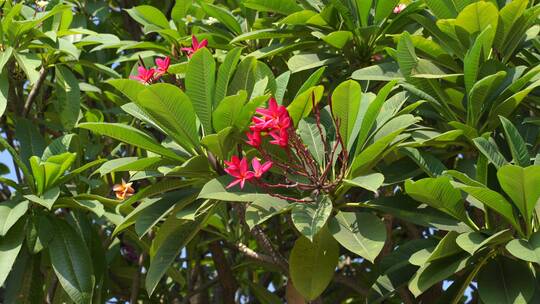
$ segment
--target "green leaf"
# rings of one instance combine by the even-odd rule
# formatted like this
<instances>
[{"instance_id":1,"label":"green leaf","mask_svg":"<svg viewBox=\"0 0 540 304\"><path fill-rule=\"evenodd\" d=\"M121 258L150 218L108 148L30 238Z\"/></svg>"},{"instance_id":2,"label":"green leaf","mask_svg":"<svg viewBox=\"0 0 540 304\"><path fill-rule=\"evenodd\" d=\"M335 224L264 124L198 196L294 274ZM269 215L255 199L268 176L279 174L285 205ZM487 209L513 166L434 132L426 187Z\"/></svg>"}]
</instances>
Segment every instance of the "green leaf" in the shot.
<instances>
[{"instance_id":1,"label":"green leaf","mask_svg":"<svg viewBox=\"0 0 540 304\"><path fill-rule=\"evenodd\" d=\"M282 199L277 198L269 196L256 198L247 208L245 215L245 219L248 226L251 229L257 225L259 225L263 223L270 218L276 215L287 211L291 209L293 205Z\"/></svg>"},{"instance_id":2,"label":"green leaf","mask_svg":"<svg viewBox=\"0 0 540 304\"><path fill-rule=\"evenodd\" d=\"M210 16L215 18L219 21L235 34L241 34L242 30L240 25L236 19L229 10L223 8L212 4L201 2L201 6L206 13Z\"/></svg>"},{"instance_id":3,"label":"green leaf","mask_svg":"<svg viewBox=\"0 0 540 304\"><path fill-rule=\"evenodd\" d=\"M163 13L158 9L152 6L146 5L140 5L130 9L126 9L127 13L136 21L141 24L145 27L145 33L146 33L152 30L166 29L170 28L169 23L167 19Z\"/></svg>"},{"instance_id":4,"label":"green leaf","mask_svg":"<svg viewBox=\"0 0 540 304\"><path fill-rule=\"evenodd\" d=\"M384 175L380 173L372 173L370 174L364 175L353 178L352 180L348 179L343 180L344 183L353 187L358 187L377 193L377 190L380 188L384 181Z\"/></svg>"},{"instance_id":5,"label":"green leaf","mask_svg":"<svg viewBox=\"0 0 540 304\"><path fill-rule=\"evenodd\" d=\"M353 130L360 110L360 104L362 97L362 92L361 87L355 80L348 80L338 85L332 94L332 106L333 116L339 119L340 124L339 127L339 131L344 141L346 147L350 146L349 142L354 142L358 133L353 134Z\"/></svg>"},{"instance_id":6,"label":"green leaf","mask_svg":"<svg viewBox=\"0 0 540 304\"><path fill-rule=\"evenodd\" d=\"M188 65L185 82L186 88L186 93L190 98L193 104L193 107L199 118L206 134L212 134L212 111L214 104L215 81L216 65L213 56L207 48L204 48L197 51L191 58Z\"/></svg>"},{"instance_id":7,"label":"green leaf","mask_svg":"<svg viewBox=\"0 0 540 304\"><path fill-rule=\"evenodd\" d=\"M498 213L502 216L519 231L521 231L521 228L514 215L513 209L511 203L509 202L499 193L484 187L467 186L463 185L456 185L455 187L464 191L472 196L491 209Z\"/></svg>"},{"instance_id":8,"label":"green leaf","mask_svg":"<svg viewBox=\"0 0 540 304\"><path fill-rule=\"evenodd\" d=\"M0 236L5 236L11 228L23 215L27 212L29 203L27 200L21 201L15 198L4 202L0 203Z\"/></svg>"},{"instance_id":9,"label":"green leaf","mask_svg":"<svg viewBox=\"0 0 540 304\"><path fill-rule=\"evenodd\" d=\"M137 105L142 108L153 121L181 146L189 151L199 147L199 142L195 111L190 102L190 98L177 87L170 84L161 83L148 86L138 94Z\"/></svg>"},{"instance_id":10,"label":"green leaf","mask_svg":"<svg viewBox=\"0 0 540 304\"><path fill-rule=\"evenodd\" d=\"M127 125L119 123L83 123L78 125L78 128L86 129L101 135L104 135L137 147L150 151L174 160L182 160L184 159L170 150L162 146L151 137L145 133L139 130Z\"/></svg>"},{"instance_id":11,"label":"green leaf","mask_svg":"<svg viewBox=\"0 0 540 304\"><path fill-rule=\"evenodd\" d=\"M54 187L44 192L42 196L41 197L34 195L25 195L24 197L29 200L33 202L41 205L51 211L52 207L58 198L60 194L60 190L58 187Z\"/></svg>"},{"instance_id":12,"label":"green leaf","mask_svg":"<svg viewBox=\"0 0 540 304\"><path fill-rule=\"evenodd\" d=\"M226 95L229 86L229 82L235 70L240 58L242 48L235 48L228 52L225 58L223 63L219 67L217 77L215 92L215 102L217 103L222 101Z\"/></svg>"},{"instance_id":13,"label":"green leaf","mask_svg":"<svg viewBox=\"0 0 540 304\"><path fill-rule=\"evenodd\" d=\"M454 231L450 231L443 237L431 253L426 261L427 263L442 259L456 254L462 252L462 250L456 243L456 239L459 234Z\"/></svg>"},{"instance_id":14,"label":"green leaf","mask_svg":"<svg viewBox=\"0 0 540 304\"><path fill-rule=\"evenodd\" d=\"M535 287L535 280L528 267L525 263L509 259L502 256L492 260L484 267L480 271L478 275L478 289L481 300L485 303L503 303L507 304L522 303L529 303L534 293Z\"/></svg>"},{"instance_id":15,"label":"green leaf","mask_svg":"<svg viewBox=\"0 0 540 304\"><path fill-rule=\"evenodd\" d=\"M514 125L507 119L505 117L499 116L499 118L503 127L507 143L508 143L513 159L515 164L520 166L525 167L530 165L530 157L524 140Z\"/></svg>"},{"instance_id":16,"label":"green leaf","mask_svg":"<svg viewBox=\"0 0 540 304\"><path fill-rule=\"evenodd\" d=\"M508 37L511 32L512 28L523 14L529 4L529 0L514 0L504 5L499 12L499 21L497 29L496 38L494 45L496 49L502 49L503 43L506 42Z\"/></svg>"},{"instance_id":17,"label":"green leaf","mask_svg":"<svg viewBox=\"0 0 540 304\"><path fill-rule=\"evenodd\" d=\"M193 221L186 221L177 219L173 216L169 217L166 222L162 225L155 238L152 244L150 266L146 275L145 286L149 295L152 295L159 282L170 266L179 255L181 251L201 229L205 224L208 217L211 212L199 216Z\"/></svg>"},{"instance_id":18,"label":"green leaf","mask_svg":"<svg viewBox=\"0 0 540 304\"><path fill-rule=\"evenodd\" d=\"M335 217L330 220L328 227L334 238L343 246L352 252L368 260L373 263L383 248L386 240L386 228L383 222L376 216L368 213L338 212Z\"/></svg>"},{"instance_id":19,"label":"green leaf","mask_svg":"<svg viewBox=\"0 0 540 304\"><path fill-rule=\"evenodd\" d=\"M494 234L488 237L482 233L477 231L473 232L464 233L460 235L456 240L456 242L463 250L468 251L470 255L474 255L476 253L481 249L490 245L494 245L504 243L508 241L513 238L511 230L505 229Z\"/></svg>"},{"instance_id":20,"label":"green leaf","mask_svg":"<svg viewBox=\"0 0 540 304\"><path fill-rule=\"evenodd\" d=\"M326 153L324 144L321 138L321 132L317 126L316 122L311 119L302 119L298 125L297 132L303 142L307 147L309 151L319 165L323 166L325 162ZM325 133L324 127L321 125L322 132ZM326 134L322 134L322 136L326 137Z\"/></svg>"},{"instance_id":21,"label":"green leaf","mask_svg":"<svg viewBox=\"0 0 540 304\"><path fill-rule=\"evenodd\" d=\"M455 20L455 26L463 29L470 34L481 32L490 27L493 32L490 35L492 36L497 28L498 18L498 11L496 6L492 2L486 1L479 1L471 4L464 8L459 14Z\"/></svg>"},{"instance_id":22,"label":"green leaf","mask_svg":"<svg viewBox=\"0 0 540 304\"><path fill-rule=\"evenodd\" d=\"M481 79L474 84L467 99L467 125L472 126L476 126L477 122L487 108L489 99L488 98L494 93L506 76L506 71L499 71L499 72Z\"/></svg>"},{"instance_id":23,"label":"green leaf","mask_svg":"<svg viewBox=\"0 0 540 304\"><path fill-rule=\"evenodd\" d=\"M309 89L317 85L320 81L326 69L326 66L323 66L310 75L308 79L305 81L297 92L295 96L295 98ZM282 99L278 99L277 98L278 102L282 102Z\"/></svg>"},{"instance_id":24,"label":"green leaf","mask_svg":"<svg viewBox=\"0 0 540 304\"><path fill-rule=\"evenodd\" d=\"M498 170L497 175L500 185L505 192L512 200L526 220L527 225L529 226L537 203L540 197L540 175L540 166L531 166L524 168L513 165L505 165Z\"/></svg>"},{"instance_id":25,"label":"green leaf","mask_svg":"<svg viewBox=\"0 0 540 304\"><path fill-rule=\"evenodd\" d=\"M467 52L464 59L464 80L467 93L471 94L474 85L476 81L479 69L481 63L480 60L482 48L486 42L487 38L493 31L493 27L487 27L482 32L476 39L473 45Z\"/></svg>"},{"instance_id":26,"label":"green leaf","mask_svg":"<svg viewBox=\"0 0 540 304\"><path fill-rule=\"evenodd\" d=\"M506 245L506 249L514 256L525 261L532 262L540 264L540 232L534 232L529 239L530 240L515 239L511 241Z\"/></svg>"},{"instance_id":27,"label":"green leaf","mask_svg":"<svg viewBox=\"0 0 540 304\"><path fill-rule=\"evenodd\" d=\"M49 253L52 265L60 284L72 300L76 303L91 303L95 279L93 272L92 261L88 249L81 236L68 224L62 220L55 220L54 225L54 236L49 247Z\"/></svg>"},{"instance_id":28,"label":"green leaf","mask_svg":"<svg viewBox=\"0 0 540 304\"><path fill-rule=\"evenodd\" d=\"M399 69L399 65L394 62L389 63L383 63L376 65L371 65L371 66L359 69L353 72L351 76L352 79L361 80L389 81L396 80L404 80L404 77L401 73Z\"/></svg>"},{"instance_id":29,"label":"green leaf","mask_svg":"<svg viewBox=\"0 0 540 304\"><path fill-rule=\"evenodd\" d=\"M131 100L131 102L137 102L138 96L140 92L144 90L146 86L138 81L131 79L111 79L106 82L111 85Z\"/></svg>"},{"instance_id":30,"label":"green leaf","mask_svg":"<svg viewBox=\"0 0 540 304\"><path fill-rule=\"evenodd\" d=\"M339 250L338 244L327 231L323 229L312 242L305 237L301 237L296 241L289 258L289 270L292 281L296 289L308 300L312 300L318 297L326 288L334 276L334 270L338 262Z\"/></svg>"},{"instance_id":31,"label":"green leaf","mask_svg":"<svg viewBox=\"0 0 540 304\"><path fill-rule=\"evenodd\" d=\"M507 162L503 155L499 152L498 148L495 143L482 137L478 137L473 139L473 141L476 146L483 155L487 157L488 160L492 163L498 168L504 166Z\"/></svg>"},{"instance_id":32,"label":"green leaf","mask_svg":"<svg viewBox=\"0 0 540 304\"><path fill-rule=\"evenodd\" d=\"M304 92L297 97L291 102L287 108L289 114L296 127L300 120L305 117L309 115L313 108L314 103L316 106L323 96L324 88L323 86L317 86L309 89Z\"/></svg>"},{"instance_id":33,"label":"green leaf","mask_svg":"<svg viewBox=\"0 0 540 304\"><path fill-rule=\"evenodd\" d=\"M457 17L458 12L454 6L453 0L424 0L426 4L432 13L439 19L452 19Z\"/></svg>"},{"instance_id":34,"label":"green leaf","mask_svg":"<svg viewBox=\"0 0 540 304\"><path fill-rule=\"evenodd\" d=\"M397 81L393 80L388 83L382 88L379 91L377 95L373 101L369 102L369 99L362 99L361 104L368 103L366 111L359 113L358 119L352 132L353 135L355 133L357 128L359 128L358 135L358 142L357 147L359 150L363 148L374 125L377 120L377 118L381 113L386 111L381 111L386 100L388 96L393 89ZM362 105L361 108L365 108L367 105ZM351 145L347 147L350 149Z\"/></svg>"},{"instance_id":35,"label":"green leaf","mask_svg":"<svg viewBox=\"0 0 540 304\"><path fill-rule=\"evenodd\" d=\"M415 297L417 297L435 284L449 277L465 268L469 262L470 258L463 255L458 255L434 261L426 264L420 268L409 282L408 287Z\"/></svg>"},{"instance_id":36,"label":"green leaf","mask_svg":"<svg viewBox=\"0 0 540 304\"><path fill-rule=\"evenodd\" d=\"M239 118L242 112L242 110L247 99L247 91L241 90L235 95L225 97L219 104L216 108L212 114L212 118L214 129L218 132L228 127L234 126L236 122Z\"/></svg>"},{"instance_id":37,"label":"green leaf","mask_svg":"<svg viewBox=\"0 0 540 304\"><path fill-rule=\"evenodd\" d=\"M303 9L293 0L247 0L242 3L246 7L257 10L263 12L268 12L279 13L284 15L288 15Z\"/></svg>"},{"instance_id":38,"label":"green leaf","mask_svg":"<svg viewBox=\"0 0 540 304\"><path fill-rule=\"evenodd\" d=\"M349 31L334 31L325 36L321 37L322 41L323 40L330 45L338 49L343 49L349 41L353 39L353 34Z\"/></svg>"},{"instance_id":39,"label":"green leaf","mask_svg":"<svg viewBox=\"0 0 540 304\"><path fill-rule=\"evenodd\" d=\"M426 178L416 181L406 180L405 185L406 193L416 200L422 202L440 210L452 216L465 222L468 222L468 218L465 211L464 205L462 201L460 192L451 185L449 177L442 176L435 178Z\"/></svg>"},{"instance_id":40,"label":"green leaf","mask_svg":"<svg viewBox=\"0 0 540 304\"><path fill-rule=\"evenodd\" d=\"M7 106L7 102L9 91L9 81L7 73L3 73L0 69L0 118L3 115Z\"/></svg>"},{"instance_id":41,"label":"green leaf","mask_svg":"<svg viewBox=\"0 0 540 304\"><path fill-rule=\"evenodd\" d=\"M21 248L24 240L25 234L25 227L26 221L21 220L6 234L0 237L0 286L3 286L6 279L11 272L13 266Z\"/></svg>"},{"instance_id":42,"label":"green leaf","mask_svg":"<svg viewBox=\"0 0 540 304\"><path fill-rule=\"evenodd\" d=\"M56 94L57 98L53 99L55 108L60 118L61 123L65 129L70 130L75 126L79 117L81 95L79 87L79 82L71 70L64 66L60 65L56 65L56 78L55 82L56 86Z\"/></svg>"},{"instance_id":43,"label":"green leaf","mask_svg":"<svg viewBox=\"0 0 540 304\"><path fill-rule=\"evenodd\" d=\"M387 0L385 1L377 1L377 3L375 9L375 21L378 22L386 18L392 13L394 8L400 1L398 0Z\"/></svg>"},{"instance_id":44,"label":"green leaf","mask_svg":"<svg viewBox=\"0 0 540 304\"><path fill-rule=\"evenodd\" d=\"M324 227L332 212L332 202L329 197L325 195L320 195L314 203L298 203L293 206L291 213L291 217L294 225L299 232L311 241L313 241L318 232Z\"/></svg>"},{"instance_id":45,"label":"green leaf","mask_svg":"<svg viewBox=\"0 0 540 304\"><path fill-rule=\"evenodd\" d=\"M409 147L405 147L399 150L401 152L409 157L425 172L431 177L436 177L442 174L446 169L443 163L437 158L431 154L422 152L417 149Z\"/></svg>"},{"instance_id":46,"label":"green leaf","mask_svg":"<svg viewBox=\"0 0 540 304\"><path fill-rule=\"evenodd\" d=\"M217 178L213 179L205 184L201 190L199 194L198 198L207 199L211 199L224 201L241 202L251 202L258 198L262 196L268 196L265 194L260 194L255 192L249 184L245 186L243 190L240 190L238 185L230 189L226 189L227 185L232 181L232 178L228 176L222 176Z\"/></svg>"},{"instance_id":47,"label":"green leaf","mask_svg":"<svg viewBox=\"0 0 540 304\"><path fill-rule=\"evenodd\" d=\"M36 128L35 123L23 118L16 119L15 128L15 137L19 141L20 145L20 156L27 165L29 164L28 161L31 156L41 156L44 151L45 147L45 142L43 137L40 133L38 128Z\"/></svg>"}]
</instances>

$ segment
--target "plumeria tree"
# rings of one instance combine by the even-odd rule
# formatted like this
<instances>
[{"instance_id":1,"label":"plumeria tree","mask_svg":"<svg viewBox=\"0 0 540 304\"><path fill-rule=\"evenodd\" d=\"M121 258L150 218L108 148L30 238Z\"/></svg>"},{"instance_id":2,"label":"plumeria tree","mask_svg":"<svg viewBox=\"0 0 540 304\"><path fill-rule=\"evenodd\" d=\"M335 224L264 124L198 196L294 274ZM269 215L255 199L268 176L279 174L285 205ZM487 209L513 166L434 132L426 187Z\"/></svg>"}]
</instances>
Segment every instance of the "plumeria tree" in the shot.
<instances>
[{"instance_id":1,"label":"plumeria tree","mask_svg":"<svg viewBox=\"0 0 540 304\"><path fill-rule=\"evenodd\" d=\"M26 1L0 0L0 303L540 303L539 267L540 225L538 214L540 199L540 37L540 3L536 0L308 0Z\"/></svg>"}]
</instances>

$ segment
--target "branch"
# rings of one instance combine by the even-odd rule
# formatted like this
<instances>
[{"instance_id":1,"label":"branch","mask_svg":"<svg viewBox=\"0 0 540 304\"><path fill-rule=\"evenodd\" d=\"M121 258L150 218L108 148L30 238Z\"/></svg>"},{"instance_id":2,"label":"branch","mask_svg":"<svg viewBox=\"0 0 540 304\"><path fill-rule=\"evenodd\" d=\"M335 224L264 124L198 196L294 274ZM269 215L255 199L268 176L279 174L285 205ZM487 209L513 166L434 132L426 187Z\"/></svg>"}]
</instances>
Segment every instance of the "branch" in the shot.
<instances>
[{"instance_id":1,"label":"branch","mask_svg":"<svg viewBox=\"0 0 540 304\"><path fill-rule=\"evenodd\" d=\"M244 244L243 243L239 243L235 245L235 247L239 252L243 254L249 258L259 261L259 262L279 266L275 264L274 260L271 256L260 253L257 252L251 249Z\"/></svg>"},{"instance_id":2,"label":"branch","mask_svg":"<svg viewBox=\"0 0 540 304\"><path fill-rule=\"evenodd\" d=\"M39 72L39 76L36 82L32 88L25 102L24 107L22 112L22 116L25 117L27 116L34 101L37 96L42 85L47 75L47 70L46 70L44 65L43 64Z\"/></svg>"},{"instance_id":3,"label":"branch","mask_svg":"<svg viewBox=\"0 0 540 304\"><path fill-rule=\"evenodd\" d=\"M139 256L138 263L137 272L134 276L132 280L131 292L130 299L130 303L137 303L137 301L139 294L140 285L142 268L144 267L145 254L141 253Z\"/></svg>"},{"instance_id":4,"label":"branch","mask_svg":"<svg viewBox=\"0 0 540 304\"><path fill-rule=\"evenodd\" d=\"M213 258L214 264L218 273L219 282L222 287L223 291L223 303L235 304L235 293L238 288L238 284L235 278L232 273L232 271L224 253L223 249L219 241L212 241L208 246Z\"/></svg>"}]
</instances>

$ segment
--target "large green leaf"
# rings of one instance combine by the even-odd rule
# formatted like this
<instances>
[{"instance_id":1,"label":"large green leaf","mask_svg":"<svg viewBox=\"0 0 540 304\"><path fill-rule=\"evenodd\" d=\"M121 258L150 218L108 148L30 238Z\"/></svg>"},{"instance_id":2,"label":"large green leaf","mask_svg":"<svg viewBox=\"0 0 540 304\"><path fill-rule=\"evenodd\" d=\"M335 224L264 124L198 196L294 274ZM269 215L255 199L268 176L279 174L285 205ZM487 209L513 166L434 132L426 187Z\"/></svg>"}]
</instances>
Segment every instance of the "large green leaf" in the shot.
<instances>
[{"instance_id":1,"label":"large green leaf","mask_svg":"<svg viewBox=\"0 0 540 304\"><path fill-rule=\"evenodd\" d=\"M353 134L353 129L360 110L360 104L362 96L362 91L360 86L355 80L349 80L338 85L332 94L332 115L339 120L339 131L343 139L345 146L350 147L349 142L354 142L358 134Z\"/></svg>"},{"instance_id":2,"label":"large green leaf","mask_svg":"<svg viewBox=\"0 0 540 304\"><path fill-rule=\"evenodd\" d=\"M255 226L261 224L273 216L287 211L291 209L293 205L282 199L277 198L269 196L256 198L246 209L245 219L248 226L251 230Z\"/></svg>"},{"instance_id":3,"label":"large green leaf","mask_svg":"<svg viewBox=\"0 0 540 304\"><path fill-rule=\"evenodd\" d=\"M138 94L137 104L151 117L153 121L181 146L188 150L192 149L199 146L198 132L196 122L196 117L194 109L188 96L181 91L178 87L168 84L155 84L150 86Z\"/></svg>"},{"instance_id":4,"label":"large green leaf","mask_svg":"<svg viewBox=\"0 0 540 304\"><path fill-rule=\"evenodd\" d=\"M300 120L305 117L309 115L313 108L313 106L318 104L321 99L323 94L324 88L323 86L317 86L309 89L295 98L289 105L287 109L291 118L296 126L297 126Z\"/></svg>"},{"instance_id":5,"label":"large green leaf","mask_svg":"<svg viewBox=\"0 0 540 304\"><path fill-rule=\"evenodd\" d=\"M455 185L457 188L462 190L469 194L475 198L488 207L495 211L501 215L511 224L519 231L521 231L521 227L515 217L511 203L509 202L499 193L484 187L468 186L463 185Z\"/></svg>"},{"instance_id":6,"label":"large green leaf","mask_svg":"<svg viewBox=\"0 0 540 304\"><path fill-rule=\"evenodd\" d=\"M291 278L297 290L308 300L313 300L323 292L334 276L334 270L338 262L339 250L338 244L332 237L327 230L323 229L312 242L305 237L301 237L296 241L289 258L289 267Z\"/></svg>"},{"instance_id":7,"label":"large green leaf","mask_svg":"<svg viewBox=\"0 0 540 304\"><path fill-rule=\"evenodd\" d=\"M440 210L456 218L466 222L468 218L462 201L460 192L451 185L449 177L442 176L435 178L426 178L416 181L407 180L405 183L405 189L407 194L416 200L422 202Z\"/></svg>"},{"instance_id":8,"label":"large green leaf","mask_svg":"<svg viewBox=\"0 0 540 304\"><path fill-rule=\"evenodd\" d=\"M0 237L0 286L2 286L10 273L13 266L21 248L24 240L25 234L25 220L21 220L6 234Z\"/></svg>"},{"instance_id":9,"label":"large green leaf","mask_svg":"<svg viewBox=\"0 0 540 304\"><path fill-rule=\"evenodd\" d=\"M511 241L506 245L506 249L514 256L525 261L532 262L540 264L540 232L534 232L529 239L530 240L515 239Z\"/></svg>"},{"instance_id":10,"label":"large green leaf","mask_svg":"<svg viewBox=\"0 0 540 304\"><path fill-rule=\"evenodd\" d=\"M145 133L137 129L127 125L119 123L83 123L78 125L79 128L86 129L101 135L104 135L132 145L158 154L174 160L183 160L183 158L158 143L151 137Z\"/></svg>"},{"instance_id":11,"label":"large green leaf","mask_svg":"<svg viewBox=\"0 0 540 304\"><path fill-rule=\"evenodd\" d=\"M201 2L201 6L208 15L217 19L230 30L236 34L241 34L242 32L241 26L231 12L219 6L214 5L207 3Z\"/></svg>"},{"instance_id":12,"label":"large green leaf","mask_svg":"<svg viewBox=\"0 0 540 304\"><path fill-rule=\"evenodd\" d=\"M264 12L270 12L283 14L288 15L301 10L302 8L293 0L247 0L243 1L243 5L249 8Z\"/></svg>"},{"instance_id":13,"label":"large green leaf","mask_svg":"<svg viewBox=\"0 0 540 304\"><path fill-rule=\"evenodd\" d=\"M193 221L184 221L172 216L168 218L166 222L161 227L156 236L152 245L150 266L147 273L145 284L148 294L152 295L158 283L165 274L175 259L179 256L180 252L191 240L205 224L210 213L200 215Z\"/></svg>"},{"instance_id":14,"label":"large green leaf","mask_svg":"<svg viewBox=\"0 0 540 304\"><path fill-rule=\"evenodd\" d=\"M299 232L311 241L312 241L320 230L324 227L332 212L332 202L329 197L321 194L315 202L311 203L298 203L292 207L291 216L294 225Z\"/></svg>"},{"instance_id":15,"label":"large green leaf","mask_svg":"<svg viewBox=\"0 0 540 304\"><path fill-rule=\"evenodd\" d=\"M95 281L93 270L91 257L82 237L68 224L62 220L55 220L54 225L54 236L49 247L49 254L53 268L61 286L69 296L75 303L91 303Z\"/></svg>"},{"instance_id":16,"label":"large green leaf","mask_svg":"<svg viewBox=\"0 0 540 304\"><path fill-rule=\"evenodd\" d=\"M131 17L139 23L143 25L145 29L145 33L153 30L166 29L170 28L169 23L167 19L163 13L158 9L152 6L148 5L141 5L126 10Z\"/></svg>"},{"instance_id":17,"label":"large green leaf","mask_svg":"<svg viewBox=\"0 0 540 304\"><path fill-rule=\"evenodd\" d=\"M525 263L507 258L503 257L499 257L490 261L486 266L481 269L478 275L478 289L480 297L484 303L516 304L517 303L529 303L534 293L535 287L535 280L528 267Z\"/></svg>"},{"instance_id":18,"label":"large green leaf","mask_svg":"<svg viewBox=\"0 0 540 304\"><path fill-rule=\"evenodd\" d=\"M483 137L479 137L472 140L480 152L492 163L498 168L504 166L507 162L503 155L499 152L498 148L494 142Z\"/></svg>"},{"instance_id":19,"label":"large green leaf","mask_svg":"<svg viewBox=\"0 0 540 304\"><path fill-rule=\"evenodd\" d=\"M513 159L515 164L520 166L525 167L530 165L530 157L524 140L517 129L509 120L504 117L500 116L499 118L503 127L507 143L508 143Z\"/></svg>"},{"instance_id":20,"label":"large green leaf","mask_svg":"<svg viewBox=\"0 0 540 304\"><path fill-rule=\"evenodd\" d=\"M408 286L413 295L418 296L435 284L449 277L465 268L471 258L464 255L457 255L434 261L426 264L420 268L409 282Z\"/></svg>"},{"instance_id":21,"label":"large green leaf","mask_svg":"<svg viewBox=\"0 0 540 304\"><path fill-rule=\"evenodd\" d=\"M188 65L185 82L186 86L186 92L193 104L193 107L203 126L204 131L208 134L212 134L212 110L215 104L214 97L215 88L216 66L213 56L208 49L204 48L195 52L195 53L191 58Z\"/></svg>"},{"instance_id":22,"label":"large green leaf","mask_svg":"<svg viewBox=\"0 0 540 304\"><path fill-rule=\"evenodd\" d=\"M62 124L65 129L70 130L75 126L78 120L79 116L81 96L80 95L79 82L71 70L64 66L60 65L56 65L56 99L54 99L54 106Z\"/></svg>"},{"instance_id":23,"label":"large green leaf","mask_svg":"<svg viewBox=\"0 0 540 304\"><path fill-rule=\"evenodd\" d=\"M0 236L5 236L8 232L27 211L28 210L29 202L26 200L22 201L15 198L10 200L2 202L0 205Z\"/></svg>"},{"instance_id":24,"label":"large green leaf","mask_svg":"<svg viewBox=\"0 0 540 304\"><path fill-rule=\"evenodd\" d=\"M235 48L227 53L223 63L220 66L218 70L215 92L215 102L217 103L221 102L226 95L229 86L229 82L234 72L239 61L242 49L240 48Z\"/></svg>"},{"instance_id":25,"label":"large green leaf","mask_svg":"<svg viewBox=\"0 0 540 304\"><path fill-rule=\"evenodd\" d=\"M386 239L386 228L383 222L377 216L368 213L338 212L335 217L330 220L329 225L329 230L337 241L343 246L352 252L374 263L375 260L384 246Z\"/></svg>"},{"instance_id":26,"label":"large green leaf","mask_svg":"<svg viewBox=\"0 0 540 304\"><path fill-rule=\"evenodd\" d=\"M298 125L297 131L304 144L306 145L309 151L312 155L319 165L324 166L326 154L323 140L320 136L326 137L325 130L322 125L320 131L315 120L313 119L302 119ZM320 133L322 129L323 134Z\"/></svg>"},{"instance_id":27,"label":"large green leaf","mask_svg":"<svg viewBox=\"0 0 540 304\"><path fill-rule=\"evenodd\" d=\"M510 197L526 220L527 225L529 226L537 203L540 197L540 170L540 166L530 166L525 168L513 165L505 165L498 170L497 175L500 184L505 193Z\"/></svg>"},{"instance_id":28,"label":"large green leaf","mask_svg":"<svg viewBox=\"0 0 540 304\"><path fill-rule=\"evenodd\" d=\"M482 48L489 36L493 32L493 28L487 27L482 32L476 39L473 45L467 52L464 59L464 78L465 86L467 93L471 94L474 85L476 81L481 62L480 63Z\"/></svg>"},{"instance_id":29,"label":"large green leaf","mask_svg":"<svg viewBox=\"0 0 540 304\"><path fill-rule=\"evenodd\" d=\"M472 87L467 99L467 124L470 126L476 126L477 122L483 113L487 108L487 104L489 100L488 97L491 97L499 86L506 76L506 72L502 71L485 77L476 82Z\"/></svg>"},{"instance_id":30,"label":"large green leaf","mask_svg":"<svg viewBox=\"0 0 540 304\"><path fill-rule=\"evenodd\" d=\"M498 232L490 236L484 235L486 234L478 231L464 233L458 236L456 240L455 240L459 247L466 251L471 255L477 254L476 253L485 247L491 247L487 245L494 245L508 242L509 240L513 238L511 230L506 229Z\"/></svg>"},{"instance_id":31,"label":"large green leaf","mask_svg":"<svg viewBox=\"0 0 540 304\"><path fill-rule=\"evenodd\" d=\"M241 89L238 94L225 97L219 104L214 111L212 115L213 127L218 132L228 127L234 126L241 114L245 103L247 98L247 92Z\"/></svg>"},{"instance_id":32,"label":"large green leaf","mask_svg":"<svg viewBox=\"0 0 540 304\"><path fill-rule=\"evenodd\" d=\"M384 175L380 173L372 173L366 175L358 176L352 179L344 179L343 182L348 185L354 187L359 187L377 193L377 191L384 181Z\"/></svg>"}]
</instances>

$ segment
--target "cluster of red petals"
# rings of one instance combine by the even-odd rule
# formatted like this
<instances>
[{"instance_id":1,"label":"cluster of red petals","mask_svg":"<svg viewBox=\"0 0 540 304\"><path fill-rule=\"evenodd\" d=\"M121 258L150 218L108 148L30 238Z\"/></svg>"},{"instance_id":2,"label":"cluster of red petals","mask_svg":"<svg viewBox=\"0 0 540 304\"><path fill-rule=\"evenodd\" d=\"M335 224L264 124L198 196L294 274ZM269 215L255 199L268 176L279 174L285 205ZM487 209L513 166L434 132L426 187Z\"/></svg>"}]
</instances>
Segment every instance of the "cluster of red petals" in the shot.
<instances>
[{"instance_id":1,"label":"cluster of red petals","mask_svg":"<svg viewBox=\"0 0 540 304\"><path fill-rule=\"evenodd\" d=\"M268 161L262 164L260 162L258 158L253 158L251 162L252 170L249 170L248 165L247 159L245 158L240 159L239 157L235 155L231 159L230 161L225 161L226 166L228 167L223 170L236 179L227 186L227 189L239 184L243 190L245 183L251 180L261 178L263 174L269 170L272 166L272 162Z\"/></svg>"},{"instance_id":2,"label":"cluster of red petals","mask_svg":"<svg viewBox=\"0 0 540 304\"><path fill-rule=\"evenodd\" d=\"M256 148L260 146L262 135L269 135L272 139L270 143L283 147L287 147L289 142L289 135L288 130L292 125L292 121L285 106L278 105L274 98L270 98L268 108L257 108L256 113L260 115L252 117L252 124L250 127L251 132L247 132L246 135L248 139L246 143Z\"/></svg>"},{"instance_id":3,"label":"cluster of red petals","mask_svg":"<svg viewBox=\"0 0 540 304\"><path fill-rule=\"evenodd\" d=\"M151 82L158 80L162 76L167 73L168 69L170 65L170 57L166 56L168 57L162 58L158 58L155 60L156 66L148 69L142 66L138 66L138 74L130 77L132 79L138 80L140 82L146 84L153 83Z\"/></svg>"},{"instance_id":4,"label":"cluster of red petals","mask_svg":"<svg viewBox=\"0 0 540 304\"><path fill-rule=\"evenodd\" d=\"M188 58L191 58L194 53L198 50L203 48L207 46L208 42L208 40L207 39L203 39L200 43L198 40L193 34L192 37L192 46L188 48L181 48L181 50L187 53Z\"/></svg>"}]
</instances>

